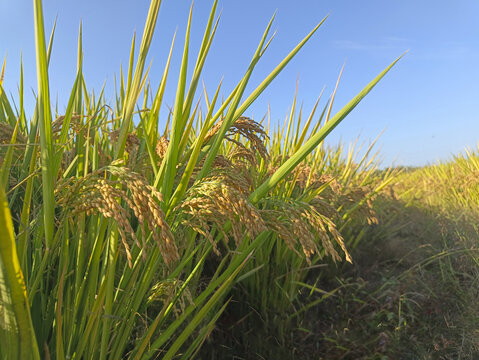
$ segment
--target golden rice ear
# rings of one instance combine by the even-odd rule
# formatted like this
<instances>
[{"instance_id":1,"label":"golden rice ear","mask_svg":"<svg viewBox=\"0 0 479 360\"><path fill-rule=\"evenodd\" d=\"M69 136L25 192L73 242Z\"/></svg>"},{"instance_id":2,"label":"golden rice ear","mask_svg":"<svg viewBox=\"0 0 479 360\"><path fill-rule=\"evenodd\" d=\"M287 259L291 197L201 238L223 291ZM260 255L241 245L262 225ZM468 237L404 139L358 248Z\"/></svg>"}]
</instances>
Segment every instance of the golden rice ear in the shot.
<instances>
[{"instance_id":1,"label":"golden rice ear","mask_svg":"<svg viewBox=\"0 0 479 360\"><path fill-rule=\"evenodd\" d=\"M167 151L167 150L169 143L168 138L167 140L166 136L161 136L158 140L157 145L156 143L155 151L159 158L163 159Z\"/></svg>"},{"instance_id":2,"label":"golden rice ear","mask_svg":"<svg viewBox=\"0 0 479 360\"><path fill-rule=\"evenodd\" d=\"M313 206L316 211L330 219L336 219L339 214L336 208L332 205L331 205L329 201L320 196L317 196L314 198L309 202L311 206Z\"/></svg>"},{"instance_id":3,"label":"golden rice ear","mask_svg":"<svg viewBox=\"0 0 479 360\"><path fill-rule=\"evenodd\" d=\"M127 168L110 166L78 179L70 179L59 182L55 191L58 205L73 215L84 212L88 215L95 212L102 214L106 218L111 218L117 223L119 232L130 267L132 259L128 239L128 235L138 247L144 249L142 256L146 256L146 230L148 229L160 250L164 260L168 264L178 260L179 256L175 242L169 226L166 221L164 214L158 202L162 200L162 196L156 189L149 185L143 177ZM142 235L140 243L130 223L130 215L128 209L132 210L139 223L139 227ZM103 177L106 171L118 178L114 182ZM126 207L122 206L120 201L123 201Z\"/></svg>"},{"instance_id":4,"label":"golden rice ear","mask_svg":"<svg viewBox=\"0 0 479 360\"><path fill-rule=\"evenodd\" d=\"M221 119L214 125L213 125L206 135L203 141L204 144L207 144L220 129L223 123L223 119Z\"/></svg>"},{"instance_id":5,"label":"golden rice ear","mask_svg":"<svg viewBox=\"0 0 479 360\"><path fill-rule=\"evenodd\" d=\"M250 174L239 164L234 163L229 159L219 154L214 160L211 171L208 176L209 181L215 179L234 188L243 194L249 194L253 185ZM195 180L196 175L200 172L204 162L204 158L195 168L192 174L190 182L190 186L192 186Z\"/></svg>"},{"instance_id":6,"label":"golden rice ear","mask_svg":"<svg viewBox=\"0 0 479 360\"><path fill-rule=\"evenodd\" d=\"M234 163L242 162L247 163L251 166L256 167L258 165L256 157L256 154L251 150L245 147L241 146L237 146L228 154L228 158Z\"/></svg>"},{"instance_id":7,"label":"golden rice ear","mask_svg":"<svg viewBox=\"0 0 479 360\"><path fill-rule=\"evenodd\" d=\"M231 231L234 239L237 246L239 246L245 234L253 239L267 228L258 210L247 199L249 192L242 181L237 182L242 178L231 177L227 170L222 169L217 171L213 171L207 178L203 178L201 182L190 188L184 201L175 209L175 213L182 214L182 224L192 228L207 238L213 245L215 252L219 253L211 233L213 224L220 230L227 241L229 235L225 233L222 230L226 224L231 222Z\"/></svg>"},{"instance_id":8,"label":"golden rice ear","mask_svg":"<svg viewBox=\"0 0 479 360\"><path fill-rule=\"evenodd\" d=\"M140 141L136 134L133 132L131 132L127 134L127 135L125 143L125 151L129 154L135 153L137 152ZM110 139L113 144L117 143L119 139L120 130L118 129L113 131L109 132Z\"/></svg>"},{"instance_id":9,"label":"golden rice ear","mask_svg":"<svg viewBox=\"0 0 479 360\"><path fill-rule=\"evenodd\" d=\"M66 116L62 115L56 118L52 123L52 131L54 138L58 138L62 129L64 122L65 117ZM72 115L71 118L69 125L69 129L68 130L72 129L74 133L77 133L81 131L82 125L80 121L82 117L82 115L75 114L77 115Z\"/></svg>"},{"instance_id":10,"label":"golden rice ear","mask_svg":"<svg viewBox=\"0 0 479 360\"><path fill-rule=\"evenodd\" d=\"M351 262L351 257L344 244L344 240L332 220L318 212L313 205L295 200L281 198L281 199L266 198L262 202L266 209L260 211L266 226L275 231L290 249L297 253L296 246L300 245L308 263L310 263L310 258L317 253L321 258L321 249L324 249L325 256L330 256L335 262L342 260L333 244L332 240L340 246L345 255L346 261Z\"/></svg>"},{"instance_id":11,"label":"golden rice ear","mask_svg":"<svg viewBox=\"0 0 479 360\"><path fill-rule=\"evenodd\" d=\"M258 123L253 120L246 117L240 117L234 122L227 133L226 138L231 141L231 137L237 134L244 136L250 143L251 148L259 153L262 158L266 160L269 156L265 145L265 141L268 137L261 124Z\"/></svg>"},{"instance_id":12,"label":"golden rice ear","mask_svg":"<svg viewBox=\"0 0 479 360\"><path fill-rule=\"evenodd\" d=\"M265 145L265 140L269 138L262 125L247 117L240 117L230 127L225 135L225 139L235 144L239 147L246 149L248 149L242 142L234 140L233 136L240 135L247 139L250 145L250 151L258 152L261 157L266 160L269 159L268 152ZM221 119L211 128L205 137L204 144L208 143L216 134L220 129L223 124L223 120Z\"/></svg>"}]
</instances>

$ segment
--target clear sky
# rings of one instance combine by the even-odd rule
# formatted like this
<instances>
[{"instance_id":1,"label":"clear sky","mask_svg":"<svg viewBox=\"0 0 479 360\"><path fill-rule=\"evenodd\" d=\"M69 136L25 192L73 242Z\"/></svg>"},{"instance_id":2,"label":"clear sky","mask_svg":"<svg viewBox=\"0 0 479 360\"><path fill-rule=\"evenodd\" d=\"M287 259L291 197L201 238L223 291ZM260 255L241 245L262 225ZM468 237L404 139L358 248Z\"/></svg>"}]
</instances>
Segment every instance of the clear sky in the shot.
<instances>
[{"instance_id":1,"label":"clear sky","mask_svg":"<svg viewBox=\"0 0 479 360\"><path fill-rule=\"evenodd\" d=\"M330 136L328 143L351 142L358 136L367 143L385 129L379 143L384 165L421 165L447 159L468 147L476 149L479 138L479 117L476 110L479 100L479 1L475 0L295 0L223 0L218 3L222 13L219 28L204 70L204 82L211 93L224 75L223 87L225 96L243 75L265 27L275 10L277 14L273 29L278 30L275 39L253 74L250 89L258 84L297 43L326 15L330 16L312 39L248 111L245 115L259 119L266 113L269 103L273 121L282 121L289 111L299 77L299 100L303 102L305 112L309 112L324 85L328 94L333 90L342 64L346 64L333 111L338 110L393 60L407 50L411 50L387 76ZM113 74L119 74L120 64L127 65L133 31L140 39L150 1L100 0L65 1L61 0L45 0L44 5L47 37L57 14L58 18L50 70L52 99L58 98L60 112L64 110L75 77L78 28L81 20L83 24L84 73L88 87L98 92L106 80L108 93L113 96ZM4 86L16 99L21 51L23 55L26 89L37 89L32 1L16 0L0 0L0 57L8 56ZM179 30L165 101L172 106L190 0L164 0L160 10L159 21L150 53L153 62L150 77L154 88L159 83L174 30ZM197 51L211 5L208 0L197 0L194 5L192 54ZM34 98L32 91L28 91L29 99L27 103L31 114Z\"/></svg>"}]
</instances>

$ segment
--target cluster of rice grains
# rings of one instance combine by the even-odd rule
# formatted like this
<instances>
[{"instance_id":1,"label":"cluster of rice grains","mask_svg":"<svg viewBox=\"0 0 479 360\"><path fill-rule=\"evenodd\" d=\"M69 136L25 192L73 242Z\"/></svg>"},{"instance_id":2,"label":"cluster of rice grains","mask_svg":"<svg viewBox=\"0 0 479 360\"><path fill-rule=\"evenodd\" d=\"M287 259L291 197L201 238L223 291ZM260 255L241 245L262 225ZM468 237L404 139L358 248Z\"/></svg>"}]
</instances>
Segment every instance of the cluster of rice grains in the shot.
<instances>
[{"instance_id":1,"label":"cluster of rice grains","mask_svg":"<svg viewBox=\"0 0 479 360\"><path fill-rule=\"evenodd\" d=\"M299 255L299 253L296 249L296 243L300 244L303 252L306 256L306 260L310 263L310 257L316 254L321 255L320 244L324 250L324 253L329 256L335 261L342 260L335 248L331 240L334 240L342 249L348 262L352 261L344 243L342 236L338 231L334 222L326 216L321 214L315 206L304 202L287 199L277 199L269 198L264 201L271 210L266 209L261 211L263 217L267 222L268 226L273 229L289 248Z\"/></svg>"},{"instance_id":2,"label":"cluster of rice grains","mask_svg":"<svg viewBox=\"0 0 479 360\"><path fill-rule=\"evenodd\" d=\"M261 125L248 118L242 117L233 124L225 138L235 146L224 156L220 155L216 157L212 170L208 176L192 186L183 202L175 208L175 213L183 215L182 223L192 228L211 242L218 253L212 234L213 227L222 233L223 237L227 240L228 236L223 230L227 225L231 230L235 242L238 246L245 233L252 239L264 230L273 230L291 250L300 255L296 248L299 243L308 262L315 253L321 256L321 249L335 261L341 259L332 242L338 243L345 254L346 260L350 262L351 258L345 246L344 241L332 219L338 214L328 200L317 196L308 203L286 197L270 197L261 201L257 207L249 202L248 198L253 190L252 172L258 165L257 153L265 162L270 159L263 141L267 136ZM311 170L306 164L297 167L298 177L293 174L303 188L307 186L306 177L312 176L312 189L326 184L338 190L334 179L326 175L318 176L310 174ZM205 144L214 136L222 125L221 121L212 127L205 139ZM250 146L246 147L235 135L245 136Z\"/></svg>"},{"instance_id":3,"label":"cluster of rice grains","mask_svg":"<svg viewBox=\"0 0 479 360\"><path fill-rule=\"evenodd\" d=\"M127 159L126 166L132 170L139 173L144 174L148 173L149 169L148 158L147 152L140 152L140 140L135 131L128 133L126 138L125 145L125 151L127 155ZM112 143L115 144L118 142L120 131L119 129L109 132L109 137Z\"/></svg>"},{"instance_id":4,"label":"cluster of rice grains","mask_svg":"<svg viewBox=\"0 0 479 360\"><path fill-rule=\"evenodd\" d=\"M206 177L195 183L191 181L191 185L183 202L178 205L174 212L183 215L182 223L190 227L208 239L213 244L214 250L218 254L218 250L212 235L212 224L221 233L227 242L228 234L224 231L225 227L230 227L235 243L239 245L245 234L254 239L258 234L267 229L258 209L248 201L248 197L253 189L253 183L251 171L257 164L256 151L266 161L268 156L264 143L266 134L259 124L248 118L241 117L231 126L225 138L233 144L233 148L226 156L222 155L216 156L211 171ZM217 133L222 125L222 120L213 126L204 139L206 145ZM245 137L249 142L250 148L246 147L241 141L233 138L237 135ZM192 180L199 172L203 164L203 159L198 165L193 174Z\"/></svg>"},{"instance_id":5,"label":"cluster of rice grains","mask_svg":"<svg viewBox=\"0 0 479 360\"><path fill-rule=\"evenodd\" d=\"M146 227L151 233L153 238L157 244L166 263L171 263L179 258L178 251L169 226L165 220L164 214L159 204L162 198L161 194L146 182L144 178L124 167L109 166L103 169L93 172L82 178L71 178L59 182L55 191L58 205L70 208L73 215L84 212L88 215L95 213L100 213L106 218L115 219L130 267L132 258L129 245L127 240L128 236L133 240L138 247L146 250ZM129 208L138 220L141 231L141 244L131 225L130 217ZM123 207L121 202L125 203L127 208ZM108 180L107 172L111 175Z\"/></svg>"},{"instance_id":6,"label":"cluster of rice grains","mask_svg":"<svg viewBox=\"0 0 479 360\"><path fill-rule=\"evenodd\" d=\"M232 169L218 169L209 176L191 187L185 199L174 211L184 214L183 224L190 227L207 238L214 246L215 252L219 253L211 233L212 227L214 224L217 230L221 231L226 240L228 239L227 233L223 229L229 222L231 225L231 230L236 244L239 245L243 237L243 227L252 239L261 232L266 229L258 210L248 201L246 189L248 182L244 179L232 177L235 172L228 172Z\"/></svg>"}]
</instances>

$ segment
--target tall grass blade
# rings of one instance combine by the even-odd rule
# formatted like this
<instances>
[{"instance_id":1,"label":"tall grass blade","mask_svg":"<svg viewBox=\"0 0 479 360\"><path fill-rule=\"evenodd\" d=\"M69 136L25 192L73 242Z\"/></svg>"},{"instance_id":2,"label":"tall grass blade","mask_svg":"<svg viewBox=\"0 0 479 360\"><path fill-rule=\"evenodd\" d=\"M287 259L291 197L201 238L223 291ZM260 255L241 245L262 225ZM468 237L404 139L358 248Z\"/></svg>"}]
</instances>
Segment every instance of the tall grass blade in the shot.
<instances>
[{"instance_id":1,"label":"tall grass blade","mask_svg":"<svg viewBox=\"0 0 479 360\"><path fill-rule=\"evenodd\" d=\"M54 228L54 211L55 207L54 188L55 175L54 170L53 143L52 130L51 126L52 120L50 100L48 70L48 59L45 40L43 13L41 0L34 0L35 32L38 88L38 110L40 130L41 157L42 171L43 212L44 218L45 238L47 246L49 248L53 240Z\"/></svg>"},{"instance_id":2,"label":"tall grass blade","mask_svg":"<svg viewBox=\"0 0 479 360\"><path fill-rule=\"evenodd\" d=\"M0 187L0 291L1 295L0 308L0 335L1 355L6 359L30 359L35 360L40 359L39 352L30 315L30 311L23 274L17 254L12 220L4 190Z\"/></svg>"},{"instance_id":3,"label":"tall grass blade","mask_svg":"<svg viewBox=\"0 0 479 360\"><path fill-rule=\"evenodd\" d=\"M5 73L5 69L6 65L7 55L6 55L3 63L2 68L0 75L0 86L3 86L3 82ZM3 91L0 87L0 95L1 95Z\"/></svg>"},{"instance_id":4,"label":"tall grass blade","mask_svg":"<svg viewBox=\"0 0 479 360\"><path fill-rule=\"evenodd\" d=\"M165 202L168 202L172 191L173 183L176 174L176 170L178 155L178 148L184 128L183 111L188 60L189 44L193 7L193 3L190 9L185 37L185 40L181 65L177 88L173 113L173 118L171 126L171 132L170 141L163 161L165 165L165 172L163 176L162 192L164 196Z\"/></svg>"}]
</instances>

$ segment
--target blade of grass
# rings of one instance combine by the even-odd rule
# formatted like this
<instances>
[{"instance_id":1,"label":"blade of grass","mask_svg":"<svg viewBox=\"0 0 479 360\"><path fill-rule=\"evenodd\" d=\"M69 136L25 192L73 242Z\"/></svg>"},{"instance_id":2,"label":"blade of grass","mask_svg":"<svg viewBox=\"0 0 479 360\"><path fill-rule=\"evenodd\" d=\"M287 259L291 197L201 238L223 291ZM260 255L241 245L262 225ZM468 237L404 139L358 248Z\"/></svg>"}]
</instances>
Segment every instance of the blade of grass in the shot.
<instances>
[{"instance_id":1,"label":"blade of grass","mask_svg":"<svg viewBox=\"0 0 479 360\"><path fill-rule=\"evenodd\" d=\"M9 344L9 346L18 346L19 359L40 359L38 347L36 340L30 313L30 306L28 302L23 274L17 254L12 220L4 190L0 187L0 230L0 271L0 289L4 301L8 297L11 302L7 303L3 302L1 305L4 316L2 327L8 332L14 332L13 337L16 340L14 344Z\"/></svg>"},{"instance_id":2,"label":"blade of grass","mask_svg":"<svg viewBox=\"0 0 479 360\"><path fill-rule=\"evenodd\" d=\"M45 39L43 13L41 0L34 0L35 32L38 88L38 109L40 128L40 143L42 171L42 184L44 215L44 223L45 239L47 247L50 247L53 240L54 228L54 210L55 206L54 189L54 185L55 177L53 165L53 142L51 125L52 121L50 102L47 53Z\"/></svg>"},{"instance_id":3,"label":"blade of grass","mask_svg":"<svg viewBox=\"0 0 479 360\"><path fill-rule=\"evenodd\" d=\"M191 24L193 8L193 3L190 8L190 9L185 37L185 40L181 65L173 113L173 119L171 125L171 131L170 140L163 162L165 164L164 171L163 182L161 190L164 197L165 203L169 203L169 198L171 194L173 186L173 182L176 174L176 169L178 158L178 149L181 137L184 129L183 112L187 71L189 48L189 41L191 28Z\"/></svg>"}]
</instances>

